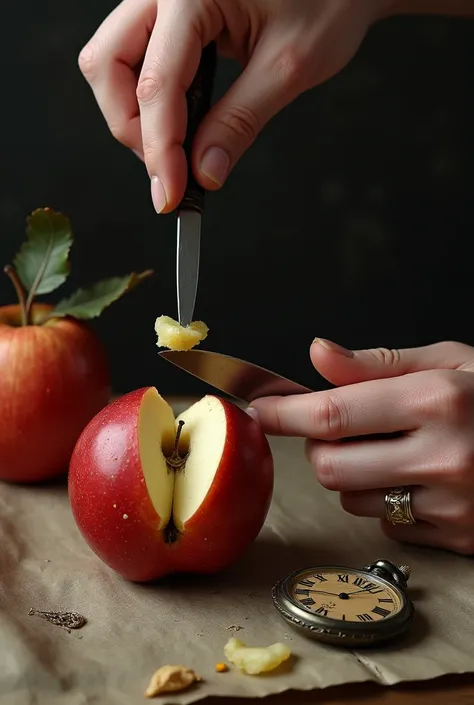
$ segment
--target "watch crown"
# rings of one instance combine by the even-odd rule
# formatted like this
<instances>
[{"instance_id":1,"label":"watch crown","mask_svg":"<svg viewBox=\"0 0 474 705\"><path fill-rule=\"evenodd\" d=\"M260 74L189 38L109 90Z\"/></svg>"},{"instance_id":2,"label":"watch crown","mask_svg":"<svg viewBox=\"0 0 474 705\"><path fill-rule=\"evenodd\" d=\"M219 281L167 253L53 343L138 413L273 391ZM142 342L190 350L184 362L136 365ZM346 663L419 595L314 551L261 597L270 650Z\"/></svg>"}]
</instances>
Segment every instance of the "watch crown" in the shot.
<instances>
[{"instance_id":1,"label":"watch crown","mask_svg":"<svg viewBox=\"0 0 474 705\"><path fill-rule=\"evenodd\" d=\"M399 571L402 573L407 582L411 574L411 570L410 566L406 565L400 565L402 566L398 566Z\"/></svg>"}]
</instances>

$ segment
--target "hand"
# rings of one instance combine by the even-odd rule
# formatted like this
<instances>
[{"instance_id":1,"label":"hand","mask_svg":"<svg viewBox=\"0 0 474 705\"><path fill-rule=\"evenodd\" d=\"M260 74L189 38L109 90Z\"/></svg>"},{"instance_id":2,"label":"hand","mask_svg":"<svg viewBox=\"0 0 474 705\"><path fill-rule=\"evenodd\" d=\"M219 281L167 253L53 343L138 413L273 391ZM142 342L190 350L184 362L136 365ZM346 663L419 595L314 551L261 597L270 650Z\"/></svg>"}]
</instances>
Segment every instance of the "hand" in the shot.
<instances>
[{"instance_id":1,"label":"hand","mask_svg":"<svg viewBox=\"0 0 474 705\"><path fill-rule=\"evenodd\" d=\"M307 441L307 456L320 483L326 488L340 493L342 507L353 515L380 518L384 532L393 539L442 548L468 555L474 554L474 348L459 343L445 342L416 349L396 350L375 349L350 352L328 341L316 339L311 348L311 358L316 369L338 388L326 391L286 397L263 398L255 401L249 411L269 434L306 437ZM391 525L385 518L384 496L387 488L407 485L412 491L412 512L417 522L413 525ZM373 434L393 434L388 438L368 438Z\"/></svg>"},{"instance_id":2,"label":"hand","mask_svg":"<svg viewBox=\"0 0 474 705\"><path fill-rule=\"evenodd\" d=\"M215 38L222 54L238 60L246 69L213 108L197 133L192 153L192 164L196 178L205 189L217 189L223 184L230 171L267 122L302 92L326 80L343 68L355 54L368 29L389 7L393 0L244 0L124 0L109 16L81 52L79 63L113 135L143 158L150 177L153 202L158 212L171 212L183 197L187 175L186 157L182 148L187 122L185 94L196 72L203 47Z\"/></svg>"}]
</instances>

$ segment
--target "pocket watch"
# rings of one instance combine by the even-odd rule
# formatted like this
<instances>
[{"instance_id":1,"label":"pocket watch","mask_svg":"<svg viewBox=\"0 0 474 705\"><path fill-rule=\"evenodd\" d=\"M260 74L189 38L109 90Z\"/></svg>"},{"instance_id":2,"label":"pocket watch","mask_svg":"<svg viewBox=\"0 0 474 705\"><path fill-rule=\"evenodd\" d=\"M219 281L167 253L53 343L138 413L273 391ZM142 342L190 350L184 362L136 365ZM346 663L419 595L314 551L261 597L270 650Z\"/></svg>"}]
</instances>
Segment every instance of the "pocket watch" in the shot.
<instances>
[{"instance_id":1,"label":"pocket watch","mask_svg":"<svg viewBox=\"0 0 474 705\"><path fill-rule=\"evenodd\" d=\"M273 603L281 616L293 627L306 636L328 643L349 646L372 645L398 636L409 628L415 615L414 606L407 593L407 582L411 572L409 566L397 566L389 561L381 559L361 569L337 565L322 565L293 572L276 583L272 590Z\"/></svg>"}]
</instances>

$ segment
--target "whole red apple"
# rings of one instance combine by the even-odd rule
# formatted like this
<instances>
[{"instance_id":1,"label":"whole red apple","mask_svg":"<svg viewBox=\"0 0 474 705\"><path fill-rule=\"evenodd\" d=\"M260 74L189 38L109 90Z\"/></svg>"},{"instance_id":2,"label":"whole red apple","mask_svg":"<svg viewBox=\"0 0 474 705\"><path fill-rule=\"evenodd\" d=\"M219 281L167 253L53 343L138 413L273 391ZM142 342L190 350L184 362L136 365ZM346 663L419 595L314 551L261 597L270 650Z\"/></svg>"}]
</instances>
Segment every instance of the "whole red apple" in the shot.
<instances>
[{"instance_id":1,"label":"whole red apple","mask_svg":"<svg viewBox=\"0 0 474 705\"><path fill-rule=\"evenodd\" d=\"M153 386L127 393L99 412L82 433L76 445L69 468L69 494L73 515L86 542L105 563L126 579L139 582L154 580L173 572L213 573L232 563L258 535L265 521L273 491L273 460L269 444L259 425L240 408L230 402L208 394L175 419L171 408Z\"/></svg>"},{"instance_id":2,"label":"whole red apple","mask_svg":"<svg viewBox=\"0 0 474 705\"><path fill-rule=\"evenodd\" d=\"M36 482L51 478L67 470L74 446L82 430L98 411L108 403L110 392L109 374L106 354L96 335L82 322L71 318L45 319L53 307L47 304L34 304L31 310L30 325L22 325L21 305L0 306L0 479L25 483Z\"/></svg>"}]
</instances>

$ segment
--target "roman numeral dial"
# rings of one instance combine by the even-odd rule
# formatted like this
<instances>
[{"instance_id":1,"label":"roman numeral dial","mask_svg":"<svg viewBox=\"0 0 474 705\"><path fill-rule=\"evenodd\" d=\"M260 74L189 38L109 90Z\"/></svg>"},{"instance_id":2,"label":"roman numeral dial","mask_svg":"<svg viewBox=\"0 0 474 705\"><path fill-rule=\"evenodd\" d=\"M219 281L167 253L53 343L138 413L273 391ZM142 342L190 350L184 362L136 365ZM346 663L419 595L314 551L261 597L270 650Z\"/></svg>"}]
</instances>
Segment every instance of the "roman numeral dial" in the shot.
<instances>
[{"instance_id":1,"label":"roman numeral dial","mask_svg":"<svg viewBox=\"0 0 474 705\"><path fill-rule=\"evenodd\" d=\"M364 622L368 624L388 619L401 609L402 603L399 593L388 584L374 576L360 571L340 568L335 566L302 573L294 580L290 588L290 593L292 601L303 613L309 611L321 618L358 623Z\"/></svg>"}]
</instances>

